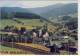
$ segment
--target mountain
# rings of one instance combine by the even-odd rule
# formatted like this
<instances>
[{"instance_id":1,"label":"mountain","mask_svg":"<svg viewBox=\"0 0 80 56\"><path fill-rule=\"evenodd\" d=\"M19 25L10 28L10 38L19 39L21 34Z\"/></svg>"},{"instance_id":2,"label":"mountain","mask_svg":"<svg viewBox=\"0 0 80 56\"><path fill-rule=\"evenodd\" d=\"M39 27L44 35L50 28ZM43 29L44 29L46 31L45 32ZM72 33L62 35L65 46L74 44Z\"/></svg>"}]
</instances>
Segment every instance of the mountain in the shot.
<instances>
[{"instance_id":1,"label":"mountain","mask_svg":"<svg viewBox=\"0 0 80 56\"><path fill-rule=\"evenodd\" d=\"M64 24L62 23L66 24L70 23L72 21L74 25L76 22L76 26L77 26L78 14L78 7L77 3L70 3L68 4L61 4L51 5L44 7L36 8L32 9L34 8L30 9L35 13L38 14L43 17L47 19L52 22L60 24ZM63 19L65 16L66 20ZM75 22L75 23L74 23L74 22Z\"/></svg>"},{"instance_id":2,"label":"mountain","mask_svg":"<svg viewBox=\"0 0 80 56\"><path fill-rule=\"evenodd\" d=\"M50 5L43 7L31 8L28 9L32 11L35 13L40 14L45 13L53 9L63 6L63 4L57 4L55 5Z\"/></svg>"},{"instance_id":3,"label":"mountain","mask_svg":"<svg viewBox=\"0 0 80 56\"><path fill-rule=\"evenodd\" d=\"M39 15L45 18L51 18L49 17L54 18L60 16L72 14L77 13L77 8L78 10L77 3L73 3L65 4L61 3L61 4L50 5L45 7L41 7L33 8L27 8L13 7L1 7L0 10L2 9L2 10L7 12L11 14L11 13L15 12L19 12L32 13Z\"/></svg>"},{"instance_id":4,"label":"mountain","mask_svg":"<svg viewBox=\"0 0 80 56\"><path fill-rule=\"evenodd\" d=\"M40 18L40 16L34 13L30 10L26 8L16 7L0 7L0 9L1 17L0 18L14 18L12 17L23 18L30 18L28 19L32 18L30 19L35 18L37 18L35 19Z\"/></svg>"},{"instance_id":5,"label":"mountain","mask_svg":"<svg viewBox=\"0 0 80 56\"><path fill-rule=\"evenodd\" d=\"M17 14L16 17L20 17L20 16L24 18L25 16L25 18L29 15L28 19L29 18L31 18L33 15L34 17L37 16L42 17L46 20L53 23L53 22L57 23L55 22L59 22L59 20L63 21L60 19L64 16L67 15L65 16L70 16L68 15L77 17L78 10L78 6L77 3L71 3L65 4L64 3L60 4L51 5L44 7L31 8L27 8L13 7L4 7L0 8L1 12L2 12L3 12L3 17L5 12L5 15L7 15L11 16L16 13ZM31 14L32 16L30 16ZM65 19L64 21L66 21ZM77 19L76 18L76 20L77 20ZM1 14L2 14L2 13L1 13ZM61 17L61 18L60 18L60 17Z\"/></svg>"},{"instance_id":6,"label":"mountain","mask_svg":"<svg viewBox=\"0 0 80 56\"><path fill-rule=\"evenodd\" d=\"M68 4L62 4L50 5L46 7L34 8L33 10L33 8L29 10L31 10L35 13L41 15L43 17L47 18L51 17L55 17L65 15L77 13L77 8L78 10L77 3L72 3Z\"/></svg>"},{"instance_id":7,"label":"mountain","mask_svg":"<svg viewBox=\"0 0 80 56\"><path fill-rule=\"evenodd\" d=\"M32 12L29 10L24 8L16 7L0 7L0 9L5 11L8 12Z\"/></svg>"}]
</instances>

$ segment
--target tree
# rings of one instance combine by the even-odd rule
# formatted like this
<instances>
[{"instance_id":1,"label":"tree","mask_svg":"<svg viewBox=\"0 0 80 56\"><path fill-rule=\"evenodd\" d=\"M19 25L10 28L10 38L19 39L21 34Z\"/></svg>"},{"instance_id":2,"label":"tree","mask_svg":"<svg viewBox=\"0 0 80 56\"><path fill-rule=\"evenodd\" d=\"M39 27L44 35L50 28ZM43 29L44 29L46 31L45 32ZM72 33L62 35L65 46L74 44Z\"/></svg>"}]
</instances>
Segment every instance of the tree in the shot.
<instances>
[{"instance_id":1,"label":"tree","mask_svg":"<svg viewBox=\"0 0 80 56\"><path fill-rule=\"evenodd\" d=\"M73 18L70 16L64 16L63 15L62 20L69 20Z\"/></svg>"}]
</instances>

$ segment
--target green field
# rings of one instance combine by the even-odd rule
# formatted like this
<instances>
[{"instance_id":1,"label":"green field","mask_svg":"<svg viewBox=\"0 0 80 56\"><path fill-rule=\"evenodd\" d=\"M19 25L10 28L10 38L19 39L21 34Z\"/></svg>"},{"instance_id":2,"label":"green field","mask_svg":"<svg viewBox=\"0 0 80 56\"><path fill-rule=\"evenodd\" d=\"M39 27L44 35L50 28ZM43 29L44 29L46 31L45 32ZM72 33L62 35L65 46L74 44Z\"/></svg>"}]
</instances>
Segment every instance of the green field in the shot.
<instances>
[{"instance_id":1,"label":"green field","mask_svg":"<svg viewBox=\"0 0 80 56\"><path fill-rule=\"evenodd\" d=\"M15 51L20 50L15 48L14 48L1 45L0 46L0 51L12 51L17 50Z\"/></svg>"},{"instance_id":2,"label":"green field","mask_svg":"<svg viewBox=\"0 0 80 56\"><path fill-rule=\"evenodd\" d=\"M1 20L0 18L0 29L4 29L3 28L8 25L10 26L18 24L14 21L10 19L5 19Z\"/></svg>"},{"instance_id":3,"label":"green field","mask_svg":"<svg viewBox=\"0 0 80 56\"><path fill-rule=\"evenodd\" d=\"M4 46L0 44L0 54L33 54L33 52L26 50L26 51L21 49L15 48Z\"/></svg>"},{"instance_id":4,"label":"green field","mask_svg":"<svg viewBox=\"0 0 80 56\"><path fill-rule=\"evenodd\" d=\"M28 24L31 25L38 26L39 25L43 25L45 23L40 22L40 19L16 19L18 20L28 25Z\"/></svg>"},{"instance_id":5,"label":"green field","mask_svg":"<svg viewBox=\"0 0 80 56\"><path fill-rule=\"evenodd\" d=\"M40 22L40 20L38 19L16 19L22 22L26 25L37 26L41 26L45 23ZM12 26L20 25L22 24L17 23L17 22L10 19L3 19L1 20L0 18L0 29L2 29L6 26L9 25L10 26L14 25Z\"/></svg>"}]
</instances>

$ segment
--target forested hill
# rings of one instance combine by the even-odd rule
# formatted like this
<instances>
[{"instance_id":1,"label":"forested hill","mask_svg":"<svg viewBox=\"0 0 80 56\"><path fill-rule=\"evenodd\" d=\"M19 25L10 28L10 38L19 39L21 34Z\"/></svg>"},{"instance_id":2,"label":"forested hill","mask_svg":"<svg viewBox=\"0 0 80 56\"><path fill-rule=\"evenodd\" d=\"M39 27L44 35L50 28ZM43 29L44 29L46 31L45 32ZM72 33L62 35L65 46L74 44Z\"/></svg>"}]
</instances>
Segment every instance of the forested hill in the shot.
<instances>
[{"instance_id":1,"label":"forested hill","mask_svg":"<svg viewBox=\"0 0 80 56\"><path fill-rule=\"evenodd\" d=\"M56 17L66 15L77 13L78 13L78 7L77 3L69 3L65 4L61 3L61 4L50 5L45 7L33 8L31 9L30 7L30 11L31 10L35 13L41 15L43 17L47 18L54 17L52 18Z\"/></svg>"},{"instance_id":2,"label":"forested hill","mask_svg":"<svg viewBox=\"0 0 80 56\"><path fill-rule=\"evenodd\" d=\"M13 7L0 7L1 12L0 10L1 15L1 19L7 19L11 18L9 19L14 18L24 18L35 19L33 18L38 19L40 18L40 16L25 8Z\"/></svg>"}]
</instances>

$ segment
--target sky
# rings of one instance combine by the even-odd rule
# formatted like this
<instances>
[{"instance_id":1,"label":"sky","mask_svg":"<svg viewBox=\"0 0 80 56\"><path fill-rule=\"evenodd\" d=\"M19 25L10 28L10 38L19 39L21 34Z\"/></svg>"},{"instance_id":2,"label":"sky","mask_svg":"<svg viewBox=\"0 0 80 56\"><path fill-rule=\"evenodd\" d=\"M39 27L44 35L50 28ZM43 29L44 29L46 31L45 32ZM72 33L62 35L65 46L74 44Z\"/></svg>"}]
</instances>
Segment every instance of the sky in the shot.
<instances>
[{"instance_id":1,"label":"sky","mask_svg":"<svg viewBox=\"0 0 80 56\"><path fill-rule=\"evenodd\" d=\"M65 3L63 4L70 3L74 3L78 2L74 0L75 1L66 0L68 1L62 1L64 0L60 1L35 1L37 0L33 1L26 1L22 0L24 1L16 0L12 1L8 0L3 1L5 0L0 0L0 7L18 7L27 8L31 8L42 7L50 5L53 5L59 3Z\"/></svg>"}]
</instances>

